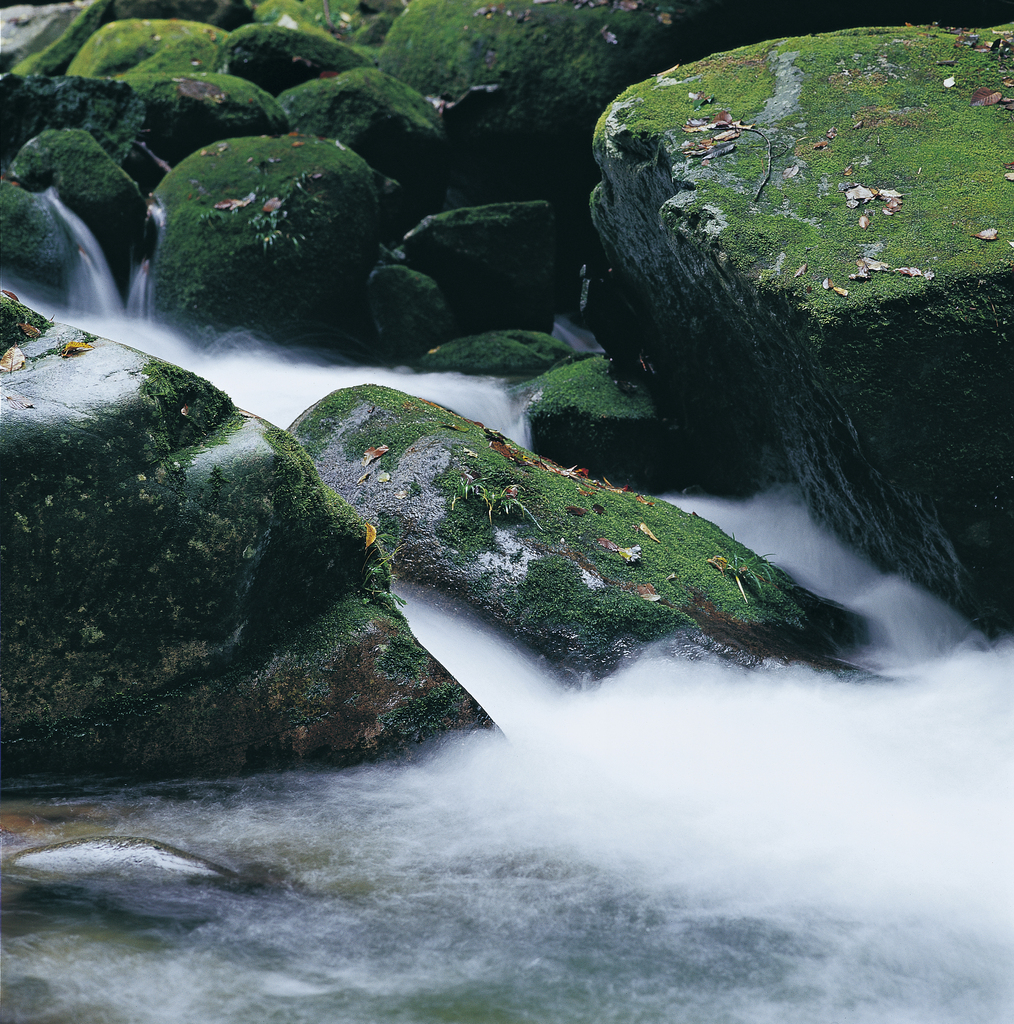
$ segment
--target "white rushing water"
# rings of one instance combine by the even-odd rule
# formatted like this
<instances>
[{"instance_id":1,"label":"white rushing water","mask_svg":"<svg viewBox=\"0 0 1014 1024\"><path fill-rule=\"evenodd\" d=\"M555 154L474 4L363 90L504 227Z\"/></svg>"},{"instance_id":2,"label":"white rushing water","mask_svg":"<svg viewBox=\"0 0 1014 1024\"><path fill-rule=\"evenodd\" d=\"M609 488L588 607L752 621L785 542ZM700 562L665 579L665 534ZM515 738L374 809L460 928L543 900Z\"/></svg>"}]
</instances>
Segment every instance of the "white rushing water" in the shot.
<instances>
[{"instance_id":1,"label":"white rushing water","mask_svg":"<svg viewBox=\"0 0 1014 1024\"><path fill-rule=\"evenodd\" d=\"M675 659L660 644L594 688L563 690L534 662L461 616L438 612L412 593L406 613L418 637L482 703L503 730L453 738L410 761L342 771L302 768L229 780L123 784L92 779L22 780L5 790L4 822L33 846L104 835L150 839L238 872L239 879L184 878L179 871L125 872L76 869L68 856L26 858L5 868L4 1017L9 1022L116 1024L387 1024L1001 1024L1014 1016L1011 851L1012 641L988 644L949 609L895 577L878 572L815 525L787 490L738 501L671 495L791 572L800 582L866 616L870 641L855 657L870 673L840 678L793 666L745 670L713 658ZM252 344L200 353L172 332L103 311L86 314L47 309L43 312L188 366L218 383L241 405L283 425L333 388L371 380L397 386L524 439L516 409L497 381L321 364L305 354Z\"/></svg>"}]
</instances>

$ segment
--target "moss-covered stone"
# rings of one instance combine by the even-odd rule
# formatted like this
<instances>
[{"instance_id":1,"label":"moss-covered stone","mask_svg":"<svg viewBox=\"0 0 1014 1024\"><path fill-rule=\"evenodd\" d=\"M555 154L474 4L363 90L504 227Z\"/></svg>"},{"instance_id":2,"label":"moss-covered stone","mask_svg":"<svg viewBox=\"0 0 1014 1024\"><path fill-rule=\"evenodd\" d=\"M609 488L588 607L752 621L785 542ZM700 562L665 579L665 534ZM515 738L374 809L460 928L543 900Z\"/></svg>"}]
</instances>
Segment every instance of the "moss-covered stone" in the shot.
<instances>
[{"instance_id":1,"label":"moss-covered stone","mask_svg":"<svg viewBox=\"0 0 1014 1024\"><path fill-rule=\"evenodd\" d=\"M949 542L979 577L983 602L1004 617L1014 614L1014 555L1005 541L1014 526L1009 453L1014 447L1014 415L1001 382L1012 373L1010 259L1004 233L1014 193L1002 174L1003 152L1014 144L1014 124L1001 108L970 106L972 91L983 84L1003 88L996 52L976 52L945 31L891 27L779 40L711 56L629 89L612 104L596 128L596 152L606 179L593 198L593 212L612 264L638 305L647 358L658 375L661 411L679 417L698 450L699 483L713 490L743 490L779 476L800 480L814 509L882 564L902 571L971 610ZM735 150L707 162L692 155L703 134L682 131L686 119L724 110L758 129L734 139ZM847 192L854 184L897 191L904 205L886 217L884 198L850 209ZM849 281L860 258L879 260L891 269ZM697 111L688 91L714 96L714 103ZM951 534L944 538L925 499L934 502ZM997 242L974 237L986 228L999 229ZM916 268L923 276L905 276L898 268Z\"/></svg>"},{"instance_id":2,"label":"moss-covered stone","mask_svg":"<svg viewBox=\"0 0 1014 1024\"><path fill-rule=\"evenodd\" d=\"M147 206L135 183L104 151L88 132L78 129L44 130L24 145L11 163L10 174L26 189L37 193L54 186L63 203L85 223L102 247L114 276L123 288L128 282L132 250L142 239Z\"/></svg>"},{"instance_id":3,"label":"moss-covered stone","mask_svg":"<svg viewBox=\"0 0 1014 1024\"><path fill-rule=\"evenodd\" d=\"M454 317L437 283L426 275L403 266L383 266L372 272L368 282L368 300L378 335L377 357L386 361L412 361L434 347L448 340L454 333Z\"/></svg>"},{"instance_id":4,"label":"moss-covered stone","mask_svg":"<svg viewBox=\"0 0 1014 1024\"><path fill-rule=\"evenodd\" d=\"M115 17L119 20L132 19L175 19L209 24L229 30L251 21L253 16L249 7L241 0L114 0Z\"/></svg>"},{"instance_id":5,"label":"moss-covered stone","mask_svg":"<svg viewBox=\"0 0 1014 1024\"><path fill-rule=\"evenodd\" d=\"M311 28L290 28L279 25L254 24L241 27L231 34L224 48L224 72L251 80L274 96L329 71L341 72L369 64L368 60L346 44L338 42L326 32Z\"/></svg>"},{"instance_id":6,"label":"moss-covered stone","mask_svg":"<svg viewBox=\"0 0 1014 1024\"><path fill-rule=\"evenodd\" d=\"M427 217L404 237L404 248L411 266L434 278L440 284L463 331L475 333L496 329L513 328L549 332L553 318L553 267L555 243L552 207L545 202L495 204L457 209Z\"/></svg>"},{"instance_id":7,"label":"moss-covered stone","mask_svg":"<svg viewBox=\"0 0 1014 1024\"><path fill-rule=\"evenodd\" d=\"M114 0L97 0L83 9L61 36L44 49L27 57L12 68L13 73L19 75L40 75L52 76L64 74L80 49L100 27L116 18Z\"/></svg>"},{"instance_id":8,"label":"moss-covered stone","mask_svg":"<svg viewBox=\"0 0 1014 1024\"><path fill-rule=\"evenodd\" d=\"M401 14L408 4L402 0L372 0L367 4L354 0L334 0L328 4L331 20L329 24L322 0L267 0L255 8L254 19L259 22L294 27L284 19L291 19L296 26L316 28L331 32L339 41L358 46L376 48L382 44L393 21Z\"/></svg>"},{"instance_id":9,"label":"moss-covered stone","mask_svg":"<svg viewBox=\"0 0 1014 1024\"><path fill-rule=\"evenodd\" d=\"M16 300L15 301L3 294L0 298L0 352L6 352L11 346L20 346L26 342L26 335L19 325L26 323L39 330L49 328L50 322L45 317Z\"/></svg>"},{"instance_id":10,"label":"moss-covered stone","mask_svg":"<svg viewBox=\"0 0 1014 1024\"><path fill-rule=\"evenodd\" d=\"M54 77L9 74L0 78L0 133L2 137L0 161L5 171L11 159L27 141L47 129L75 128L88 131L117 164L122 164L139 133L145 117L145 103L123 82L103 81L72 76Z\"/></svg>"},{"instance_id":11,"label":"moss-covered stone","mask_svg":"<svg viewBox=\"0 0 1014 1024\"><path fill-rule=\"evenodd\" d=\"M228 35L223 29L197 22L169 20L129 19L107 23L83 45L67 69L67 74L91 77L107 77L121 74L153 57L161 50L173 45L171 66L160 70L192 70L190 61L197 59L206 70L216 71L221 48Z\"/></svg>"},{"instance_id":12,"label":"moss-covered stone","mask_svg":"<svg viewBox=\"0 0 1014 1024\"><path fill-rule=\"evenodd\" d=\"M584 466L592 476L608 478L612 483L664 490L673 484L670 467L675 460L669 451L680 446L679 434L660 419L645 385L612 377L608 360L598 355L570 361L524 386L529 396L527 408L533 450L562 464Z\"/></svg>"},{"instance_id":13,"label":"moss-covered stone","mask_svg":"<svg viewBox=\"0 0 1014 1024\"><path fill-rule=\"evenodd\" d=\"M279 135L289 131L288 119L274 98L251 82L237 77L192 71L185 75L143 74L136 68L124 78L144 102L147 112L144 123L145 142L152 151L172 166L192 153L220 139L264 134Z\"/></svg>"},{"instance_id":14,"label":"moss-covered stone","mask_svg":"<svg viewBox=\"0 0 1014 1024\"><path fill-rule=\"evenodd\" d=\"M57 324L23 346L29 365L0 381L8 396L0 430L4 574L3 681L5 769L9 771L86 771L209 774L313 757L342 765L404 749L429 731L482 722L482 711L413 640L403 619L382 601L387 591L374 579L364 588L365 524L349 505L322 485L308 457L290 435L234 407L228 396L193 374L120 345ZM67 342L85 342L93 347L61 359ZM430 713L415 715L421 700ZM383 717L403 710L396 722Z\"/></svg>"},{"instance_id":15,"label":"moss-covered stone","mask_svg":"<svg viewBox=\"0 0 1014 1024\"><path fill-rule=\"evenodd\" d=\"M479 425L440 408L391 389L368 385L335 392L305 412L290 428L311 455L323 479L397 540L393 565L396 575L466 602L570 672L604 671L630 650L630 645L697 628L733 648L767 655L810 658L820 663L833 648L826 630L845 636L842 618L709 523L664 502L608 486L525 451ZM707 560L718 556L743 564L753 560L769 583L745 582L750 603L744 601L729 570L724 575ZM388 448L364 473L362 459L366 448ZM640 557L629 561L619 550L640 545Z\"/></svg>"},{"instance_id":16,"label":"moss-covered stone","mask_svg":"<svg viewBox=\"0 0 1014 1024\"><path fill-rule=\"evenodd\" d=\"M456 338L423 355L415 364L420 370L435 371L451 371L502 376L530 376L544 372L561 360L573 355L573 350L565 343L543 332L516 330L503 330Z\"/></svg>"},{"instance_id":17,"label":"moss-covered stone","mask_svg":"<svg viewBox=\"0 0 1014 1024\"><path fill-rule=\"evenodd\" d=\"M243 326L278 338L306 343L308 330L326 344L347 345L340 331L370 331L364 287L377 255L377 200L372 169L353 152L334 143L294 134L278 138L238 138L220 142L189 156L167 175L155 193L166 209L166 232L152 269L157 307L163 315L198 328ZM214 209L217 203L235 199L236 209Z\"/></svg>"},{"instance_id":18,"label":"moss-covered stone","mask_svg":"<svg viewBox=\"0 0 1014 1024\"><path fill-rule=\"evenodd\" d=\"M6 7L0 15L0 73L6 72L31 55L40 52L59 39L81 12L81 8L70 2L46 3L38 7L21 5L16 12Z\"/></svg>"},{"instance_id":19,"label":"moss-covered stone","mask_svg":"<svg viewBox=\"0 0 1014 1024\"><path fill-rule=\"evenodd\" d=\"M9 181L0 180L0 261L3 267L5 287L17 286L22 283L32 285L34 291L39 288L55 299L61 291L64 280L64 268L70 255L69 242L47 206L35 195Z\"/></svg>"},{"instance_id":20,"label":"moss-covered stone","mask_svg":"<svg viewBox=\"0 0 1014 1024\"><path fill-rule=\"evenodd\" d=\"M416 91L374 68L362 66L335 77L311 80L279 95L278 101L289 117L293 128L311 134L339 139L366 159L373 167L398 181L404 189L404 223L401 234L425 215L442 209L448 178L448 151L441 119L431 104Z\"/></svg>"}]
</instances>

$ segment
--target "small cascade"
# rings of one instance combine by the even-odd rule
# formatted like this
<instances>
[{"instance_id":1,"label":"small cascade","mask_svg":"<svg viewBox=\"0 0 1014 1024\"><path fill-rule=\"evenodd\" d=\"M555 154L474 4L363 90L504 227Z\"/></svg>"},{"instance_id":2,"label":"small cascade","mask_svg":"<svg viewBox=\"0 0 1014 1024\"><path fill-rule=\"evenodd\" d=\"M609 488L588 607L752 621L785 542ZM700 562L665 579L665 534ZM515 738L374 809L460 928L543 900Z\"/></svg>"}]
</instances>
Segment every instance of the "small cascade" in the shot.
<instances>
[{"instance_id":1,"label":"small cascade","mask_svg":"<svg viewBox=\"0 0 1014 1024\"><path fill-rule=\"evenodd\" d=\"M70 258L65 277L66 301L69 307L101 315L122 314L123 306L118 290L101 247L85 223L62 202L55 187L51 187L38 195L41 204L47 207L68 238Z\"/></svg>"},{"instance_id":2,"label":"small cascade","mask_svg":"<svg viewBox=\"0 0 1014 1024\"><path fill-rule=\"evenodd\" d=\"M145 255L132 267L126 304L126 313L130 319L150 321L155 319L154 285L150 273L151 264L155 257L164 235L166 221L165 208L154 197L149 201L148 216L145 232Z\"/></svg>"}]
</instances>

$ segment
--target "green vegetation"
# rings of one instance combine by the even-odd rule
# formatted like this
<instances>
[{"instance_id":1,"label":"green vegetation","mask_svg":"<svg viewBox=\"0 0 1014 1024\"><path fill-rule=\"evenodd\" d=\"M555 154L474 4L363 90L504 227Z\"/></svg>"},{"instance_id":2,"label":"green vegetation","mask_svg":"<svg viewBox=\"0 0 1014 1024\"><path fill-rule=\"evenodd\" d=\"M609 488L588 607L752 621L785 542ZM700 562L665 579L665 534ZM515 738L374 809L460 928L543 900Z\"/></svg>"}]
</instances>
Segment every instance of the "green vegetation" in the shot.
<instances>
[{"instance_id":1,"label":"green vegetation","mask_svg":"<svg viewBox=\"0 0 1014 1024\"><path fill-rule=\"evenodd\" d=\"M56 76L65 74L69 66L81 48L102 25L113 20L115 16L114 5L116 0L96 0L92 4L82 10L61 36L43 50L27 57L12 68L12 73L18 75Z\"/></svg>"},{"instance_id":2,"label":"green vegetation","mask_svg":"<svg viewBox=\"0 0 1014 1024\"><path fill-rule=\"evenodd\" d=\"M193 71L190 61L197 60L208 70L218 71L219 53L229 34L220 28L202 23L177 20L129 19L107 23L85 42L67 69L67 74L91 77L103 77L121 74L142 64L172 44L171 58L165 66L156 63L143 69L150 71Z\"/></svg>"},{"instance_id":3,"label":"green vegetation","mask_svg":"<svg viewBox=\"0 0 1014 1024\"><path fill-rule=\"evenodd\" d=\"M540 331L503 330L456 338L421 356L415 363L418 369L437 372L456 371L473 374L485 374L503 376L529 376L547 370L556 363L571 356L574 352L566 343Z\"/></svg>"}]
</instances>

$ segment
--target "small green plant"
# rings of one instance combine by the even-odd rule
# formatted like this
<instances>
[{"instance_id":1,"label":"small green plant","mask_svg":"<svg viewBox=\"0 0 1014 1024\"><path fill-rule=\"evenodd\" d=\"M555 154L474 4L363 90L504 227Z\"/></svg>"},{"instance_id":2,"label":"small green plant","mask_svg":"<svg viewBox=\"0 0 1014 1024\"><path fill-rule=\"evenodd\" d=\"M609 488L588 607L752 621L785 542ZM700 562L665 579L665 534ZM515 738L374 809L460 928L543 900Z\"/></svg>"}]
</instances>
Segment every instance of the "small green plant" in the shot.
<instances>
[{"instance_id":1,"label":"small green plant","mask_svg":"<svg viewBox=\"0 0 1014 1024\"><path fill-rule=\"evenodd\" d=\"M519 491L518 485L507 485L500 489L486 487L482 484L462 476L458 484L457 491L452 501L451 509L453 510L458 500L466 500L474 495L480 498L487 505L488 517L492 526L493 513L507 515L516 514L529 517L539 529L544 530L531 512L518 497Z\"/></svg>"},{"instance_id":2,"label":"small green plant","mask_svg":"<svg viewBox=\"0 0 1014 1024\"><path fill-rule=\"evenodd\" d=\"M780 589L773 579L776 567L768 561L769 555L756 555L748 559L742 560L735 553L729 560L722 556L715 556L707 559L707 563L717 569L724 576L727 572L734 578L745 604L749 602L743 582L756 586L759 592L759 583L765 583Z\"/></svg>"},{"instance_id":3,"label":"small green plant","mask_svg":"<svg viewBox=\"0 0 1014 1024\"><path fill-rule=\"evenodd\" d=\"M378 535L367 547L363 568L363 604L376 603L394 610L406 604L405 600L389 590L390 582L393 577L393 561L400 547L389 534Z\"/></svg>"}]
</instances>

